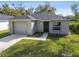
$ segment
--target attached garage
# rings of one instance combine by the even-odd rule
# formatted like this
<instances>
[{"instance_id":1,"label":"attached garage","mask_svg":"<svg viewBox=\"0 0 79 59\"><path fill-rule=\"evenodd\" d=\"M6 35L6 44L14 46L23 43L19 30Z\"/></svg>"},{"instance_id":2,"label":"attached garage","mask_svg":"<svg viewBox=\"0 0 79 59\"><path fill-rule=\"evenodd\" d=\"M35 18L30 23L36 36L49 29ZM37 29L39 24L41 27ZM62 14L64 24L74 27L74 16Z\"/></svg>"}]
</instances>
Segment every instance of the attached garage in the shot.
<instances>
[{"instance_id":1,"label":"attached garage","mask_svg":"<svg viewBox=\"0 0 79 59\"><path fill-rule=\"evenodd\" d=\"M28 23L24 22L13 22L13 25L14 29L13 30L14 34L28 34Z\"/></svg>"}]
</instances>

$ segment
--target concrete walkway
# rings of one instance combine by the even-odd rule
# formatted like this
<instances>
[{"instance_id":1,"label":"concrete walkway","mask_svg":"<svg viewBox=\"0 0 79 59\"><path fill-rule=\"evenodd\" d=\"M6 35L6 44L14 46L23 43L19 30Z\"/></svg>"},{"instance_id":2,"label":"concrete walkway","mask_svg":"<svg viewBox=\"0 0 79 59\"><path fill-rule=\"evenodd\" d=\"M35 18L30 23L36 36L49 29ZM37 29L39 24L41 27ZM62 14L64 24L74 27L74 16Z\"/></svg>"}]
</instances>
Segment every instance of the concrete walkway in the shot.
<instances>
[{"instance_id":1,"label":"concrete walkway","mask_svg":"<svg viewBox=\"0 0 79 59\"><path fill-rule=\"evenodd\" d=\"M1 39L0 40L0 52L1 52L8 48L14 44L22 39L22 38L26 36L27 35L19 35L13 34L15 35L12 35L5 37Z\"/></svg>"},{"instance_id":2,"label":"concrete walkway","mask_svg":"<svg viewBox=\"0 0 79 59\"><path fill-rule=\"evenodd\" d=\"M48 36L48 33L44 33L40 39L41 40L46 40Z\"/></svg>"},{"instance_id":3,"label":"concrete walkway","mask_svg":"<svg viewBox=\"0 0 79 59\"><path fill-rule=\"evenodd\" d=\"M16 34L5 37L1 39L0 40L0 53L6 49L10 47L17 42L23 39L27 39L36 40L46 40L46 39L48 35L48 33L44 33L40 38L28 37L25 36L27 35L16 35Z\"/></svg>"}]
</instances>

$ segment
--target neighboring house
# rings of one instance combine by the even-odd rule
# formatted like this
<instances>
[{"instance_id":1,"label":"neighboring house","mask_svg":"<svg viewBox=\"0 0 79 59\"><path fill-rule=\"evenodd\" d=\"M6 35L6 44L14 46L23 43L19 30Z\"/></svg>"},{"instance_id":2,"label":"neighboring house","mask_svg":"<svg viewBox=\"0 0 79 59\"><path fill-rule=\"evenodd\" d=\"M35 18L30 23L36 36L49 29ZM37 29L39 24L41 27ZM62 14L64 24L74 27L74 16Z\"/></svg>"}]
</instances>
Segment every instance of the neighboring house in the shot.
<instances>
[{"instance_id":1,"label":"neighboring house","mask_svg":"<svg viewBox=\"0 0 79 59\"><path fill-rule=\"evenodd\" d=\"M9 18L13 18L13 16L11 16L0 13L0 22L5 22L9 20Z\"/></svg>"},{"instance_id":2,"label":"neighboring house","mask_svg":"<svg viewBox=\"0 0 79 59\"><path fill-rule=\"evenodd\" d=\"M29 16L30 15L24 16L18 16L10 19L9 22L10 30L12 34L22 34L31 35L35 33L36 32L46 32L54 34L60 34L65 35L69 33L69 19L66 19L65 17L52 14L50 14L43 12L45 13L40 13Z\"/></svg>"},{"instance_id":3,"label":"neighboring house","mask_svg":"<svg viewBox=\"0 0 79 59\"><path fill-rule=\"evenodd\" d=\"M12 18L14 16L11 16L0 13L0 31L5 30L9 28L9 21L8 23L9 18Z\"/></svg>"}]
</instances>

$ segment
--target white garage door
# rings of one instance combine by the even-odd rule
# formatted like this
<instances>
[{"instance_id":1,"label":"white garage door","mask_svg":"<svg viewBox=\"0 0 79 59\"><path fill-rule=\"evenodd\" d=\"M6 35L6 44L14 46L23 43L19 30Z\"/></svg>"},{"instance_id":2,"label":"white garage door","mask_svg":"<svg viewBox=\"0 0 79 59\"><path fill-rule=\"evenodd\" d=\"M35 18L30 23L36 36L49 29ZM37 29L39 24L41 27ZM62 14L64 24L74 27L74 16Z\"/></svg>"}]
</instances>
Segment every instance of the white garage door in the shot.
<instances>
[{"instance_id":1,"label":"white garage door","mask_svg":"<svg viewBox=\"0 0 79 59\"><path fill-rule=\"evenodd\" d=\"M22 22L14 22L14 33L17 34L27 34L28 30L28 23Z\"/></svg>"}]
</instances>

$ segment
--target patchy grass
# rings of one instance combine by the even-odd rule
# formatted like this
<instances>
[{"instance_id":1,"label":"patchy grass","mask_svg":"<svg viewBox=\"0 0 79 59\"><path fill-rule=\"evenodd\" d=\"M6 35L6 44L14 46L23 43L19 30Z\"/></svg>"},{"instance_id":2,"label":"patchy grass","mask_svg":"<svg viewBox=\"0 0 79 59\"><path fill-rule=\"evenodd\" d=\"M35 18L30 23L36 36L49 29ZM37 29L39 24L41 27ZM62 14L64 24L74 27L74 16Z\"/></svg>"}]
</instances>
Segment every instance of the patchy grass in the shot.
<instances>
[{"instance_id":1,"label":"patchy grass","mask_svg":"<svg viewBox=\"0 0 79 59\"><path fill-rule=\"evenodd\" d=\"M51 36L49 35L46 41L42 41L32 40L24 39L20 41L11 47L2 52L0 55L0 56L4 57L2 56L7 57L49 57L64 56L79 56L79 35L73 34L74 35L60 36Z\"/></svg>"},{"instance_id":2,"label":"patchy grass","mask_svg":"<svg viewBox=\"0 0 79 59\"><path fill-rule=\"evenodd\" d=\"M51 40L56 43L62 47L62 52L59 54L62 56L79 56L79 35L73 34L72 35L62 36L59 37L53 36L55 37L49 36L48 39ZM52 38L56 38L56 40L54 39ZM57 39L58 38L58 41Z\"/></svg>"},{"instance_id":3,"label":"patchy grass","mask_svg":"<svg viewBox=\"0 0 79 59\"><path fill-rule=\"evenodd\" d=\"M21 40L21 41L17 43L13 46L1 53L0 56L16 56L14 57L19 56L17 57L22 56L22 57L27 56L32 56L30 57L37 56L35 57L40 56L57 56L59 53L61 49L61 46L60 46L53 42L49 41L42 41L28 40L23 40L25 39Z\"/></svg>"},{"instance_id":4,"label":"patchy grass","mask_svg":"<svg viewBox=\"0 0 79 59\"><path fill-rule=\"evenodd\" d=\"M0 38L1 38L5 37L9 35L9 30L2 30L4 31L0 31Z\"/></svg>"}]
</instances>

